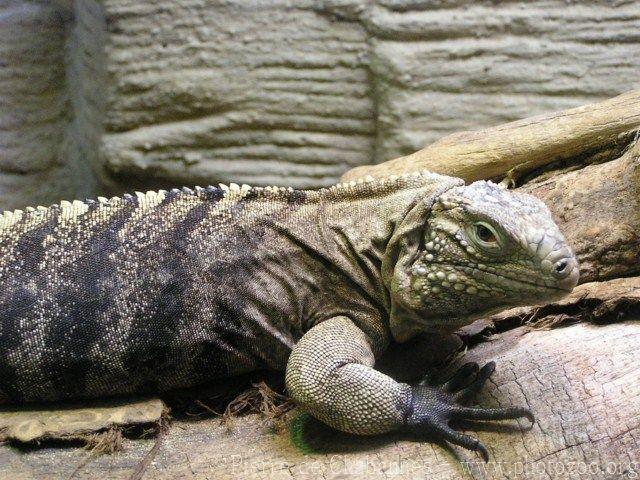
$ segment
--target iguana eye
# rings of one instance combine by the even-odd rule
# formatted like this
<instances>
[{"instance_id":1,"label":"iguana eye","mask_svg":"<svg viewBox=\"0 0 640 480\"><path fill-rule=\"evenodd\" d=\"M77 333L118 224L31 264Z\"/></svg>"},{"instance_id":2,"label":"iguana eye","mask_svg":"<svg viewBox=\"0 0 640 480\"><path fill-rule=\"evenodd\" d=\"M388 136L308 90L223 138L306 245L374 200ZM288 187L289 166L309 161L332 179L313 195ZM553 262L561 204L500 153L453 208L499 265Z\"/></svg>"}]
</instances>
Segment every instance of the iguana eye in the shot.
<instances>
[{"instance_id":1,"label":"iguana eye","mask_svg":"<svg viewBox=\"0 0 640 480\"><path fill-rule=\"evenodd\" d=\"M496 234L492 227L485 223L477 223L473 225L475 236L479 241L480 243L490 247L498 246L498 239Z\"/></svg>"}]
</instances>

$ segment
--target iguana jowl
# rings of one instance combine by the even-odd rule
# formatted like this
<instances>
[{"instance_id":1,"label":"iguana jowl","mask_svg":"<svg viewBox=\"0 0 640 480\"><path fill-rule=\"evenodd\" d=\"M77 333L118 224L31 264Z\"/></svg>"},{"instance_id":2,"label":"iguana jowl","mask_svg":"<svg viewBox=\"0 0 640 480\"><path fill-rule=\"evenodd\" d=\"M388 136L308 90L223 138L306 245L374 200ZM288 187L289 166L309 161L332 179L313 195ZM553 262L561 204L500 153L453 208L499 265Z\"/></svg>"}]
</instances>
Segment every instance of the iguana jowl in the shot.
<instances>
[{"instance_id":1,"label":"iguana jowl","mask_svg":"<svg viewBox=\"0 0 640 480\"><path fill-rule=\"evenodd\" d=\"M451 331L496 309L560 298L577 284L578 264L544 204L530 196L508 192L489 182L476 182L466 187L459 179L423 172L380 180L369 179L315 191L298 191L284 188L214 187L165 191L19 211L0 216L0 403L52 401L174 389L263 368L286 370L287 391L300 406L333 427L361 435L400 429L434 432L445 439L487 455L485 448L474 438L460 434L448 426L449 419L503 419L533 416L524 408L485 409L462 406L458 402L479 389L494 369L492 362L481 369L467 364L450 382L439 388L397 382L371 367L391 342L404 342L422 331Z\"/></svg>"}]
</instances>

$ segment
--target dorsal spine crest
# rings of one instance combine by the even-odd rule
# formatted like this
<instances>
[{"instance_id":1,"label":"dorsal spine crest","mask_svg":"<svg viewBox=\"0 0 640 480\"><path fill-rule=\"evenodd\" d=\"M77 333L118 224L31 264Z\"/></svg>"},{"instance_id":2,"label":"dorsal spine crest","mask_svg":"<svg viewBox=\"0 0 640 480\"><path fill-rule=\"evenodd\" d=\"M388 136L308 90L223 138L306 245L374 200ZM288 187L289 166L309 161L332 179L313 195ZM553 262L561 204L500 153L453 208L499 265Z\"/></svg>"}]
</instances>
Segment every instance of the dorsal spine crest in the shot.
<instances>
[{"instance_id":1,"label":"dorsal spine crest","mask_svg":"<svg viewBox=\"0 0 640 480\"><path fill-rule=\"evenodd\" d=\"M254 192L265 198L281 198L290 194L295 191L292 187L281 187L275 186L255 187L245 184L228 183L215 186L211 185L204 187L196 186L192 189L188 187L174 188L169 191L164 190L141 192L135 192L135 195L127 193L109 198L101 196L83 201L76 200L71 202L65 200L47 207L39 206L35 208L28 207L23 210L4 211L0 216L0 228L7 228L23 219L37 217L44 215L51 210L55 210L61 213L64 218L72 218L85 213L89 208L97 203L99 208L103 206L107 207L123 201L130 202L135 198L143 208L158 205L170 193L174 195L192 195L203 197L222 191L225 198L242 198L250 192ZM382 178L375 178L369 175L349 182L339 183L329 187L316 190L317 193L326 192L337 193L341 192L357 194L363 189L378 188L388 188L394 184L403 184L414 179L444 176L424 170L398 175L392 175Z\"/></svg>"}]
</instances>

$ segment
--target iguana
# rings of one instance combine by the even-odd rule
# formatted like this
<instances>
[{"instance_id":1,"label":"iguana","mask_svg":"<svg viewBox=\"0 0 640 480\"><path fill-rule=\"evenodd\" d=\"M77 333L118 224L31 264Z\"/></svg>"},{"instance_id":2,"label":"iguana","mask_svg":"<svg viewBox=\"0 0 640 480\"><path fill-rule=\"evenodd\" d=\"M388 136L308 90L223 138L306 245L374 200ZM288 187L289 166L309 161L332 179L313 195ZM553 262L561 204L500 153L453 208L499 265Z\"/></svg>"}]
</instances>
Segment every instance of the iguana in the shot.
<instances>
[{"instance_id":1,"label":"iguana","mask_svg":"<svg viewBox=\"0 0 640 480\"><path fill-rule=\"evenodd\" d=\"M313 191L235 185L142 193L27 209L0 215L0 403L46 402L162 391L191 386L258 369L282 370L289 395L306 411L336 429L366 435L401 429L434 434L488 457L486 448L475 438L459 433L447 424L452 419L500 420L534 416L524 407L480 409L463 405L491 374L495 364L464 366L450 381L438 387L398 382L372 367L391 342L405 342L423 331L449 332L491 312L511 306L552 300L568 293L578 282L578 263L544 204L531 196L506 191L485 180L465 186L461 179L423 172L377 180L370 178Z\"/></svg>"}]
</instances>

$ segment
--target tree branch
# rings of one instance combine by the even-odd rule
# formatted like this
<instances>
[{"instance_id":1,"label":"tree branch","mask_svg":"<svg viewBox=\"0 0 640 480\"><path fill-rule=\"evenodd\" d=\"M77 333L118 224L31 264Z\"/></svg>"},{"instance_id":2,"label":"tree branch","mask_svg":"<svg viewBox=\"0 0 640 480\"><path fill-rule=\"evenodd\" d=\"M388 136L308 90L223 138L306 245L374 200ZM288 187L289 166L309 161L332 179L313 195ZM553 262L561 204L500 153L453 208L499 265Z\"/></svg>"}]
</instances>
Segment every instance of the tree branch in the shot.
<instances>
[{"instance_id":1,"label":"tree branch","mask_svg":"<svg viewBox=\"0 0 640 480\"><path fill-rule=\"evenodd\" d=\"M451 134L415 153L376 165L357 167L345 173L341 180L347 181L369 175L379 177L419 170L426 170L462 178L466 181L495 178L514 170L520 173L526 173L553 162L578 158L615 148L621 135L640 129L640 90L635 90L602 102L526 119L477 131L465 132Z\"/></svg>"}]
</instances>

